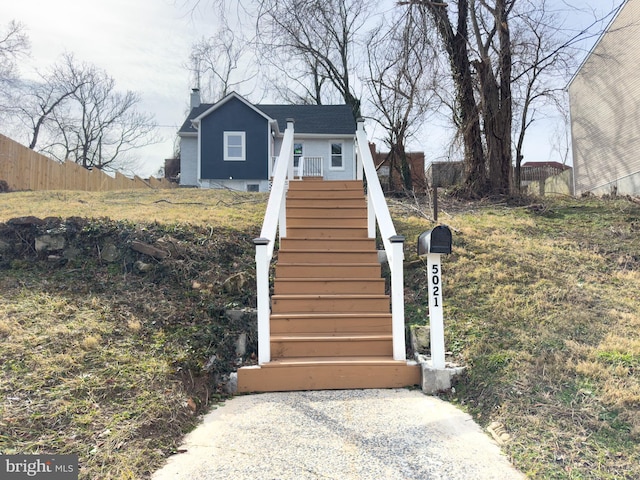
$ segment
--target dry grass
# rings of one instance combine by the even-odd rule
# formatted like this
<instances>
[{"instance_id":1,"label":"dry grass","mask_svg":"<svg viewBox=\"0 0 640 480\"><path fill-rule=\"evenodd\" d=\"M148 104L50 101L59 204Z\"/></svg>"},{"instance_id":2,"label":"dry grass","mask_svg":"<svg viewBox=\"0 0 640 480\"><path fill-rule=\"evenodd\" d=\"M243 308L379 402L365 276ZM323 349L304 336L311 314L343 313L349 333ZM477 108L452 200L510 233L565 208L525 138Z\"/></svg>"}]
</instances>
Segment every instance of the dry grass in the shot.
<instances>
[{"instance_id":1,"label":"dry grass","mask_svg":"<svg viewBox=\"0 0 640 480\"><path fill-rule=\"evenodd\" d=\"M247 304L251 296L223 299L220 287L223 278L252 264L252 239L260 223L266 197L260 195L190 190L94 194L72 192L18 193L1 196L0 221L23 215L112 217L125 223L98 222L86 231L89 236L125 228L149 240L170 236L181 249L171 263L155 265L153 272L144 276L119 267L90 263L56 268L17 261L0 274L0 388L5 403L0 405L0 450L4 452L38 452L79 453L84 467L81 479L144 478L174 448L183 430L193 423L189 400L204 401L212 391L194 398L176 373L197 372L215 351L221 358L234 327L219 317L220 308L229 303ZM625 199L536 200L536 205L452 202L442 198L440 220L454 228L454 253L443 259L446 341L452 359L469 367L452 392L443 396L467 409L482 424L500 420L514 439L505 448L517 467L534 479L640 479L640 215L640 206ZM414 262L417 234L433 226L427 206L394 201L393 213L399 233L405 234L407 259ZM426 271L419 263L406 273L407 320L424 323L427 302Z\"/></svg>"},{"instance_id":2,"label":"dry grass","mask_svg":"<svg viewBox=\"0 0 640 480\"><path fill-rule=\"evenodd\" d=\"M3 195L0 204L0 222L5 222L14 216L33 216L44 218L52 216L97 218L106 217L115 220L124 220L134 223L148 223L155 222L177 224L207 225L244 230L250 229L261 223L265 211L267 198L266 194L194 189L171 189L169 190L138 190L122 192L81 192L73 191L35 192L20 192Z\"/></svg>"},{"instance_id":3,"label":"dry grass","mask_svg":"<svg viewBox=\"0 0 640 480\"><path fill-rule=\"evenodd\" d=\"M470 213L458 212L441 218L454 228L454 253L443 261L447 345L456 360L470 367L449 398L467 408L481 423L502 422L515 440L506 447L516 466L533 478L600 479L640 478L640 317L640 241L637 226L640 208L626 199L603 200L549 201L532 206L476 206ZM401 209L395 210L405 234L410 238L430 226L423 219L404 217ZM413 286L413 301L426 305L424 270L417 269L406 283Z\"/></svg>"}]
</instances>

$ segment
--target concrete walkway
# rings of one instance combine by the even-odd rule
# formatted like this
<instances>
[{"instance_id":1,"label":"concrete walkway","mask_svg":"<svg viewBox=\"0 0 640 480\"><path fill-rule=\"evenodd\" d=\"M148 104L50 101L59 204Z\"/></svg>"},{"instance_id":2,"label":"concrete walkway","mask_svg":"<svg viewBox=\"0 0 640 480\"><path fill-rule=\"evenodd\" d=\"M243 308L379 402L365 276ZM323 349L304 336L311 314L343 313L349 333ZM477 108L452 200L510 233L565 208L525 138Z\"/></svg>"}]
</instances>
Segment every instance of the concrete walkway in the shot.
<instances>
[{"instance_id":1,"label":"concrete walkway","mask_svg":"<svg viewBox=\"0 0 640 480\"><path fill-rule=\"evenodd\" d=\"M524 479L523 475L514 469L491 438L467 415L450 404L415 390L387 390L317 391L261 394L236 397L206 416L202 425L186 437L183 446L186 452L172 456L165 467L154 474L152 480L217 480L287 480L324 479L347 480L394 480L409 479L413 480Z\"/></svg>"}]
</instances>

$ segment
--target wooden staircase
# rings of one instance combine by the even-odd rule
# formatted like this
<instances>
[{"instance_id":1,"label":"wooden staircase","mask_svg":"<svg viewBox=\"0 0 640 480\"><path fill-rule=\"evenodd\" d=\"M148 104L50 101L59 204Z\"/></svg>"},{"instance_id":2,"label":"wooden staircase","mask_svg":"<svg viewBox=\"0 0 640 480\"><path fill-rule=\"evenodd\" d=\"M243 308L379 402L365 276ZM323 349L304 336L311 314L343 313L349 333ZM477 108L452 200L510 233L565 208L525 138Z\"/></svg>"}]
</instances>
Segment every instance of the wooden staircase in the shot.
<instances>
[{"instance_id":1,"label":"wooden staircase","mask_svg":"<svg viewBox=\"0 0 640 480\"><path fill-rule=\"evenodd\" d=\"M338 181L304 180L290 182L286 203L287 236L281 240L275 272L274 290L271 299L270 331L271 361L260 366L242 367L238 372L238 392L404 387L420 383L419 365L393 360L390 303L385 287L374 239L368 238L367 210L362 181Z\"/></svg>"}]
</instances>

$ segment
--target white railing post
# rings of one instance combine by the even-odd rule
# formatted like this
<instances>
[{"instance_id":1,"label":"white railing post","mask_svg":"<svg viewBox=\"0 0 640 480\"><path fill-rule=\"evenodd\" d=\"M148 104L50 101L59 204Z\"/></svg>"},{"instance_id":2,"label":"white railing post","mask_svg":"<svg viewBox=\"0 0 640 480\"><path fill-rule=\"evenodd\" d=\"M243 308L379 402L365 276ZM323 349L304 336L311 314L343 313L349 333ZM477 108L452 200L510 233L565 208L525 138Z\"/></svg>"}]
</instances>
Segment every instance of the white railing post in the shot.
<instances>
[{"instance_id":1,"label":"white railing post","mask_svg":"<svg viewBox=\"0 0 640 480\"><path fill-rule=\"evenodd\" d=\"M359 180L363 180L363 159L361 154L357 151L356 152L356 179ZM358 130L362 129L364 132L364 122L360 120L359 120L357 124L357 126Z\"/></svg>"},{"instance_id":2,"label":"white railing post","mask_svg":"<svg viewBox=\"0 0 640 480\"><path fill-rule=\"evenodd\" d=\"M270 362L270 309L269 286L269 268L270 262L268 250L268 246L270 242L268 238L257 238L253 240L256 247L256 271L257 293L257 304L258 316L257 320L258 340L258 362L261 364Z\"/></svg>"},{"instance_id":3,"label":"white railing post","mask_svg":"<svg viewBox=\"0 0 640 480\"><path fill-rule=\"evenodd\" d=\"M430 343L432 367L435 369L445 369L445 351L444 332L442 283L441 276L441 254L435 254L429 253L427 256L427 269L429 297L429 315L430 337Z\"/></svg>"},{"instance_id":4,"label":"white railing post","mask_svg":"<svg viewBox=\"0 0 640 480\"><path fill-rule=\"evenodd\" d=\"M367 185L368 209L368 232L370 238L375 238L377 224L383 242L391 272L391 300L393 347L393 356L395 360L406 360L404 313L403 247L404 237L397 235L391 217L377 173L364 128L364 121L360 119L357 125L356 137L357 147L357 158L360 159Z\"/></svg>"},{"instance_id":5,"label":"white railing post","mask_svg":"<svg viewBox=\"0 0 640 480\"><path fill-rule=\"evenodd\" d=\"M391 273L391 297L393 350L393 354L394 360L406 360L405 331L404 308L404 294L403 265L404 255L403 250L404 236L396 235L390 238L392 249L392 254L389 262Z\"/></svg>"},{"instance_id":6,"label":"white railing post","mask_svg":"<svg viewBox=\"0 0 640 480\"><path fill-rule=\"evenodd\" d=\"M367 216L368 234L369 238L376 238L376 216L374 207L373 202L373 198L371 194L367 192Z\"/></svg>"},{"instance_id":7,"label":"white railing post","mask_svg":"<svg viewBox=\"0 0 640 480\"><path fill-rule=\"evenodd\" d=\"M287 235L286 212L286 194L282 199L279 216L278 227L279 238L285 238ZM288 188L285 189L288 190Z\"/></svg>"},{"instance_id":8,"label":"white railing post","mask_svg":"<svg viewBox=\"0 0 640 480\"><path fill-rule=\"evenodd\" d=\"M259 364L270 363L270 299L269 268L275 246L275 241L279 226L280 237L286 237L285 208L285 199L288 186L287 173L291 173L293 165L293 151L294 123L292 119L287 119L287 124L279 156L274 168L272 187L268 201L260 237L254 240L256 247L256 277L258 321L258 358Z\"/></svg>"}]
</instances>

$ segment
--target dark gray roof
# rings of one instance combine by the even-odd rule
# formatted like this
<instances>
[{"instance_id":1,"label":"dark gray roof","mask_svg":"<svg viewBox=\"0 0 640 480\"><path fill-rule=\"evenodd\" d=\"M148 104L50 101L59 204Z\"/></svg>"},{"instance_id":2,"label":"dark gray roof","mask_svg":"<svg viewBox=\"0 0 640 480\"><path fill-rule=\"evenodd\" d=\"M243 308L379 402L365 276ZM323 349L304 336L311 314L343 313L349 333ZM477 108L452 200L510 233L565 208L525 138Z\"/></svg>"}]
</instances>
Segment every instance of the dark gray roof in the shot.
<instances>
[{"instance_id":1,"label":"dark gray roof","mask_svg":"<svg viewBox=\"0 0 640 480\"><path fill-rule=\"evenodd\" d=\"M279 129L282 133L286 128L286 118L293 118L295 122L294 129L296 133L345 135L354 134L356 130L356 123L354 119L351 107L347 105L264 105L260 104L255 106L273 119L277 120Z\"/></svg>"},{"instance_id":2,"label":"dark gray roof","mask_svg":"<svg viewBox=\"0 0 640 480\"><path fill-rule=\"evenodd\" d=\"M279 132L285 132L287 118L293 118L295 122L294 129L297 134L313 134L346 135L354 134L356 130L356 125L350 105L266 105L256 104L255 107L271 118L277 121ZM198 108L192 109L178 133L197 133L190 122L212 107L215 104L201 104Z\"/></svg>"},{"instance_id":3,"label":"dark gray roof","mask_svg":"<svg viewBox=\"0 0 640 480\"><path fill-rule=\"evenodd\" d=\"M213 104L208 104L203 103L199 107L193 108L187 117L185 121L179 130L178 134L191 133L197 133L197 131L192 125L191 121L196 118L207 110L213 106Z\"/></svg>"}]
</instances>

